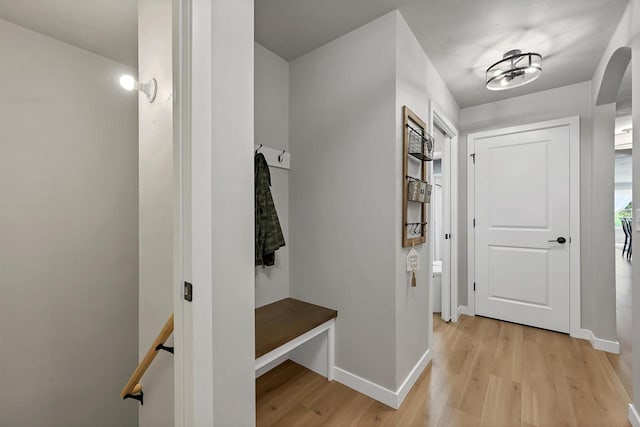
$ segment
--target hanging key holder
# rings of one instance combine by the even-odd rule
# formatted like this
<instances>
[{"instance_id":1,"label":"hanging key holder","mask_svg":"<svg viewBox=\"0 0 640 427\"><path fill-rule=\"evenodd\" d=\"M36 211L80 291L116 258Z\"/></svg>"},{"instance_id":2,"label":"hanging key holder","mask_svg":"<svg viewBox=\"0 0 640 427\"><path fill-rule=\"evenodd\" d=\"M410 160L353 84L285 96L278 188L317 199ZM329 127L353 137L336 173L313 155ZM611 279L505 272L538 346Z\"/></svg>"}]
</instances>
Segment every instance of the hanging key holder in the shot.
<instances>
[{"instance_id":1,"label":"hanging key holder","mask_svg":"<svg viewBox=\"0 0 640 427\"><path fill-rule=\"evenodd\" d=\"M420 256L413 246L406 257L407 267L407 271L412 273L411 284L412 288L417 286L416 272L420 269Z\"/></svg>"}]
</instances>

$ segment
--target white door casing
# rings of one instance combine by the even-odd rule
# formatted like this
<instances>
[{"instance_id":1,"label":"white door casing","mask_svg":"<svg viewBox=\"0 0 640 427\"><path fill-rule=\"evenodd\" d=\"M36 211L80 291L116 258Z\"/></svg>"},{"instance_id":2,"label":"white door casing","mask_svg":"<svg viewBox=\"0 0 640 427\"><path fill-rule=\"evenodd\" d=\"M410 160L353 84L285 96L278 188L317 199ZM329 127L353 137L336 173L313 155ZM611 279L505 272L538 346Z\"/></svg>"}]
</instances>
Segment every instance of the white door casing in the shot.
<instances>
[{"instance_id":1,"label":"white door casing","mask_svg":"<svg viewBox=\"0 0 640 427\"><path fill-rule=\"evenodd\" d=\"M448 137L443 148L442 158L443 180L443 190L442 194L443 206L442 215L443 221L443 232L449 235L444 242L443 252L445 254L442 267L442 294L441 317L446 321L453 320L455 323L458 319L458 297L457 293L458 285L457 273L458 269L457 253L458 235L457 224L458 220L457 209L458 187L457 183L458 169L458 131L451 121L447 118L439 107L433 100L429 102L429 129L432 133L436 125ZM433 240L438 237L434 235L432 226L431 238L431 253L434 253ZM433 210L429 217L434 218ZM432 174L429 179L433 182Z\"/></svg>"},{"instance_id":2,"label":"white door casing","mask_svg":"<svg viewBox=\"0 0 640 427\"><path fill-rule=\"evenodd\" d=\"M579 154L578 118L572 118L468 135L470 159L469 176L469 201L470 231L469 236L470 274L469 305L478 314L523 324L574 334L580 329L579 260ZM566 239L564 244L557 242L559 237Z\"/></svg>"}]
</instances>

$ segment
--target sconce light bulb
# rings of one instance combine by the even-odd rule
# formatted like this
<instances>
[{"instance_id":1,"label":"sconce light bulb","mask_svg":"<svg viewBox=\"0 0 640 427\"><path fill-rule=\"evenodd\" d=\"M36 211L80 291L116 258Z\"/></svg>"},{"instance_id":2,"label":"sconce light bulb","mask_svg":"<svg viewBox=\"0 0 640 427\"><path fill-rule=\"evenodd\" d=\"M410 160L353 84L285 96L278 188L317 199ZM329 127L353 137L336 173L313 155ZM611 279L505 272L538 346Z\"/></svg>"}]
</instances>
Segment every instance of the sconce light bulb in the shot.
<instances>
[{"instance_id":1,"label":"sconce light bulb","mask_svg":"<svg viewBox=\"0 0 640 427\"><path fill-rule=\"evenodd\" d=\"M119 81L121 86L126 90L131 91L135 90L137 85L139 85L139 84L133 76L129 75L122 75Z\"/></svg>"},{"instance_id":2,"label":"sconce light bulb","mask_svg":"<svg viewBox=\"0 0 640 427\"><path fill-rule=\"evenodd\" d=\"M134 78L133 76L129 75L122 75L119 80L120 84L124 89L128 91L132 91L136 90L142 92L146 97L149 102L153 103L156 97L157 91L157 83L154 77L149 82L145 83L141 83Z\"/></svg>"}]
</instances>

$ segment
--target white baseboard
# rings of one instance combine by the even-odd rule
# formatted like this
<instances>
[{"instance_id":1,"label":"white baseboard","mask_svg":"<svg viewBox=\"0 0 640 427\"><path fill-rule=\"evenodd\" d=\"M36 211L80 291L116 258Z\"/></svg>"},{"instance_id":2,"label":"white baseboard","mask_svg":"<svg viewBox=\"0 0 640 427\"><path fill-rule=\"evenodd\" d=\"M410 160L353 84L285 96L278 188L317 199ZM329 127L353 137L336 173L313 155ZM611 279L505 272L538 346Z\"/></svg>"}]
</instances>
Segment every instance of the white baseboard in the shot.
<instances>
[{"instance_id":1,"label":"white baseboard","mask_svg":"<svg viewBox=\"0 0 640 427\"><path fill-rule=\"evenodd\" d=\"M475 316L475 313L467 306L458 306L457 310L458 314L458 319L460 315Z\"/></svg>"},{"instance_id":2,"label":"white baseboard","mask_svg":"<svg viewBox=\"0 0 640 427\"><path fill-rule=\"evenodd\" d=\"M414 367L397 391L393 391L386 388L338 367L335 367L335 380L359 392L368 396L397 410L431 359L431 351L427 350Z\"/></svg>"},{"instance_id":3,"label":"white baseboard","mask_svg":"<svg viewBox=\"0 0 640 427\"><path fill-rule=\"evenodd\" d=\"M570 336L574 338L587 340L591 342L591 336L593 335L591 331L591 330L580 328L582 329L578 329L575 331L571 331Z\"/></svg>"},{"instance_id":4,"label":"white baseboard","mask_svg":"<svg viewBox=\"0 0 640 427\"><path fill-rule=\"evenodd\" d=\"M356 375L348 371L342 369L336 366L334 369L334 380L374 399L396 409L398 408L397 401L397 396L395 392Z\"/></svg>"},{"instance_id":5,"label":"white baseboard","mask_svg":"<svg viewBox=\"0 0 640 427\"><path fill-rule=\"evenodd\" d=\"M591 330L583 328L570 335L575 338L590 340L593 348L599 350L615 354L620 354L620 345L618 341L614 341L602 339L595 336Z\"/></svg>"},{"instance_id":6,"label":"white baseboard","mask_svg":"<svg viewBox=\"0 0 640 427\"><path fill-rule=\"evenodd\" d=\"M432 358L430 349L428 349L422 356L401 385L396 393L398 402L397 407L399 408L402 403L426 367L429 362Z\"/></svg>"},{"instance_id":7,"label":"white baseboard","mask_svg":"<svg viewBox=\"0 0 640 427\"><path fill-rule=\"evenodd\" d=\"M633 404L629 403L629 421L633 427L640 427L640 416L635 408Z\"/></svg>"}]
</instances>

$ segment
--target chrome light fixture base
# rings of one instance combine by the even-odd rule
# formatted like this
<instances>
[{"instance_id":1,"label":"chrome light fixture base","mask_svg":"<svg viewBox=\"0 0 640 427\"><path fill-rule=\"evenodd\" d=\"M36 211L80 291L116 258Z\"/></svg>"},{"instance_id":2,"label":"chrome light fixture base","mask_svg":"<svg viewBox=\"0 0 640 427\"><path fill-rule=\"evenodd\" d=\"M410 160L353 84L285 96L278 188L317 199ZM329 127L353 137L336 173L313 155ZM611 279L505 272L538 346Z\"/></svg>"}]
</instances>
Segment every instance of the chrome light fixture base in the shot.
<instances>
[{"instance_id":1,"label":"chrome light fixture base","mask_svg":"<svg viewBox=\"0 0 640 427\"><path fill-rule=\"evenodd\" d=\"M157 82L155 78L153 78L149 81L145 83L141 83L132 76L130 75L122 75L119 80L120 84L125 90L130 91L138 91L142 92L150 103L153 103L156 98L157 92Z\"/></svg>"},{"instance_id":2,"label":"chrome light fixture base","mask_svg":"<svg viewBox=\"0 0 640 427\"><path fill-rule=\"evenodd\" d=\"M154 103L157 93L157 82L155 78L152 78L149 82L140 84L140 88L139 90L146 95L147 99L150 103Z\"/></svg>"},{"instance_id":3,"label":"chrome light fixture base","mask_svg":"<svg viewBox=\"0 0 640 427\"><path fill-rule=\"evenodd\" d=\"M537 53L522 53L521 50L516 49L508 51L504 54L502 59L489 67L486 72L486 85L487 89L496 91L510 89L528 84L539 78L542 73L542 56Z\"/></svg>"}]
</instances>

